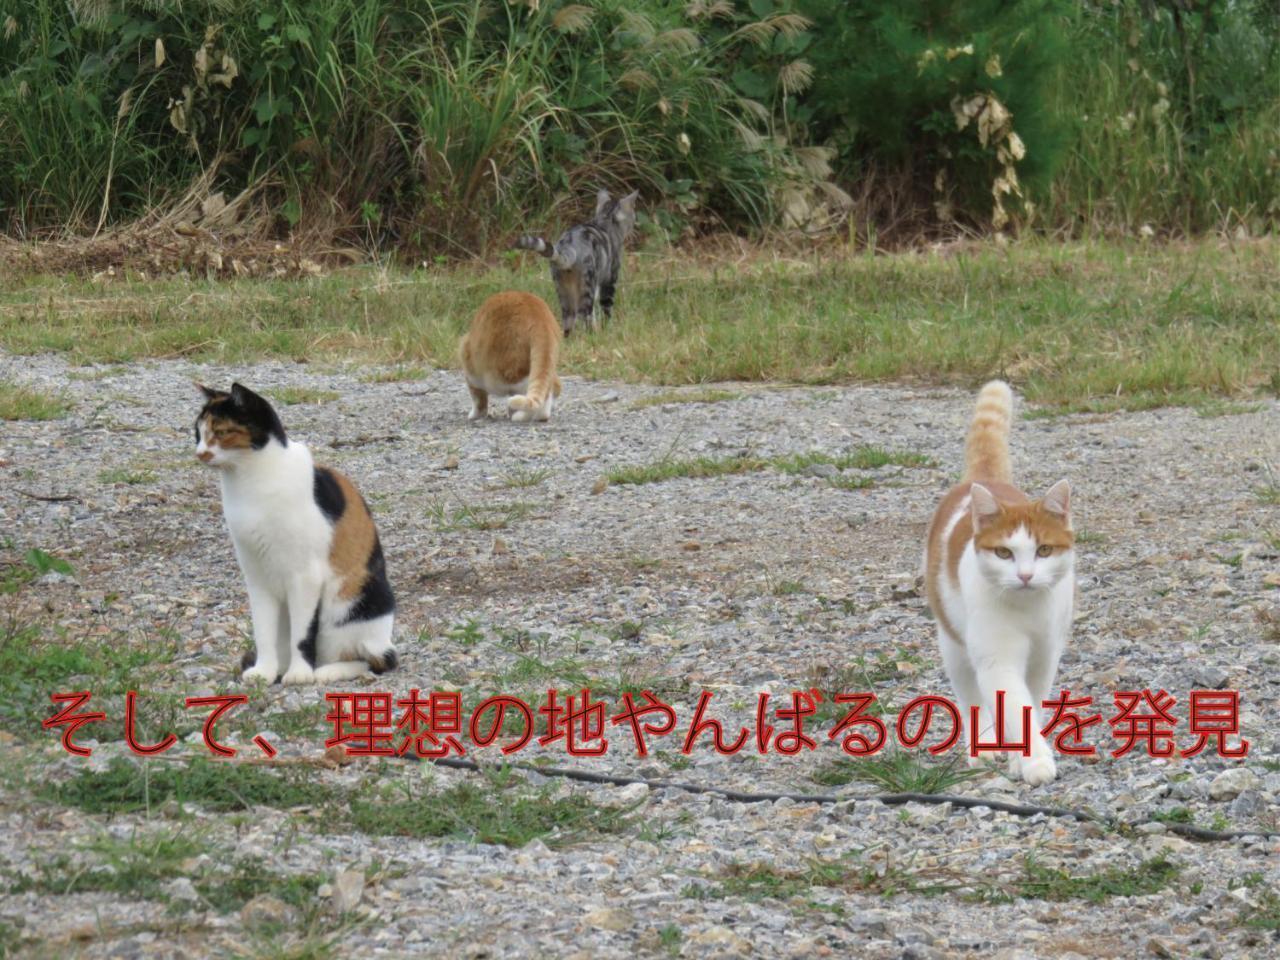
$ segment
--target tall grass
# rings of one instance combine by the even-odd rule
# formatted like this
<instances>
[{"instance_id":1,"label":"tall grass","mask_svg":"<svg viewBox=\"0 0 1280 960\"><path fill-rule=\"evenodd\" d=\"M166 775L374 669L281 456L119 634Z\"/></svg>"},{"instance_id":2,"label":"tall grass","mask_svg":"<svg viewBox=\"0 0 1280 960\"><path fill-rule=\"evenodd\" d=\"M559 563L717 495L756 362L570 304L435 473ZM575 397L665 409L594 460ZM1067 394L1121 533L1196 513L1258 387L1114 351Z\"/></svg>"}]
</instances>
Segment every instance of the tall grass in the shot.
<instances>
[{"instance_id":1,"label":"tall grass","mask_svg":"<svg viewBox=\"0 0 1280 960\"><path fill-rule=\"evenodd\" d=\"M1212 230L1244 230L1256 236L1280 225L1280 23L1265 5L1248 2L1206 5L1222 8L1212 33L1207 26L1185 46L1170 9L1125 2L1112 6L1085 4L1069 80L1058 85L1055 110L1073 120L1077 138L1053 184L1044 209L1045 223L1079 232L1197 234ZM1192 33L1196 27L1184 23L1182 31Z\"/></svg>"},{"instance_id":2,"label":"tall grass","mask_svg":"<svg viewBox=\"0 0 1280 960\"><path fill-rule=\"evenodd\" d=\"M312 0L29 0L0 15L0 231L20 237L92 233L176 208L219 236L240 233L398 250L415 259L491 252L517 231L556 227L584 213L599 186L643 192L643 229L674 237L691 228L838 227L854 193L881 221L920 220L991 223L993 191L1016 169L1041 211L1030 223L1053 229L1191 233L1224 227L1264 232L1280 219L1280 29L1266 0L1205 0L1194 5L1138 0L929 5L929 11L899 10L890 20L915 25L893 54L798 16L799 0ZM972 125L956 132L956 104L992 86L1014 111L1012 126L981 146ZM890 96L923 84L927 111L901 109ZM869 6L855 18L875 38L889 29ZM965 167L981 170L977 188L952 194ZM1052 76L1055 49L1072 51L1066 76ZM1033 187L1035 166L1057 174L1049 187ZM856 116L839 106L850 88L864 112ZM842 83L840 77L875 77L879 86ZM887 156L915 158L896 172ZM858 223L868 237L888 222ZM1075 137L1062 157L1061 132ZM831 174L839 150L842 178Z\"/></svg>"},{"instance_id":3,"label":"tall grass","mask_svg":"<svg viewBox=\"0 0 1280 960\"><path fill-rule=\"evenodd\" d=\"M130 220L185 194L203 176L228 198L256 193L258 224L282 233L320 231L354 242L424 253L476 253L513 229L576 213L598 186L644 188L650 210L761 225L771 220L779 190L825 177L826 171L787 144L771 105L745 98L724 81L737 62L777 36L801 31L803 18L719 7L709 13L666 2L523 3L474 0L289 0L269 8L239 0L35 0L6 20L0 34L0 217L8 232L26 236L52 230L83 231ZM207 217L225 229L227 214L216 210Z\"/></svg>"}]
</instances>

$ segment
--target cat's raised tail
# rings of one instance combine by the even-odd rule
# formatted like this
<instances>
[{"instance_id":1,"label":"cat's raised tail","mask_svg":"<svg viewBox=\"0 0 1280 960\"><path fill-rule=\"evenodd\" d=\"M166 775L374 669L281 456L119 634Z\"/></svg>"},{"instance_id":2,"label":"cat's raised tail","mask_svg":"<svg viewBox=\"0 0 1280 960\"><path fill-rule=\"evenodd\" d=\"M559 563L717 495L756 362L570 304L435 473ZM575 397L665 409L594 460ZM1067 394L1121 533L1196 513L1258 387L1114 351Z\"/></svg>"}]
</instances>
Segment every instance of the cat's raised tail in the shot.
<instances>
[{"instance_id":1,"label":"cat's raised tail","mask_svg":"<svg viewBox=\"0 0 1280 960\"><path fill-rule=\"evenodd\" d=\"M966 467L964 481L984 481L1008 484L1012 482L1012 470L1008 444L1012 419L1012 392L1007 383L1001 380L992 380L980 389L966 439L965 454Z\"/></svg>"},{"instance_id":2,"label":"cat's raised tail","mask_svg":"<svg viewBox=\"0 0 1280 960\"><path fill-rule=\"evenodd\" d=\"M550 406L547 401L548 395L558 398L561 392L561 384L554 371L558 357L559 336L534 341L531 347L529 379L526 394L509 397L508 408L516 420L528 419L531 415L536 419L546 419L550 412ZM525 410L523 416L516 415Z\"/></svg>"},{"instance_id":3,"label":"cat's raised tail","mask_svg":"<svg viewBox=\"0 0 1280 960\"><path fill-rule=\"evenodd\" d=\"M523 235L518 238L513 245L514 249L520 249L532 251L553 261L554 265L562 269L572 266L572 260L557 250L556 246L543 237L528 235Z\"/></svg>"}]
</instances>

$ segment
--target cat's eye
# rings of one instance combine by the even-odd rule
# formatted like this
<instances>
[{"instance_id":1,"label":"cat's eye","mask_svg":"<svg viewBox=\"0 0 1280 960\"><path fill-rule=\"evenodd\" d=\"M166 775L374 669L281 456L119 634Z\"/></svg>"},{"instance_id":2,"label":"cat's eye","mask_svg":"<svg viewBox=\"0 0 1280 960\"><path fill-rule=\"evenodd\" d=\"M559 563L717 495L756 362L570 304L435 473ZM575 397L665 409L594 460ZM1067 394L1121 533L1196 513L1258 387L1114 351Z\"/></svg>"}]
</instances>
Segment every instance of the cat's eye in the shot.
<instances>
[{"instance_id":1,"label":"cat's eye","mask_svg":"<svg viewBox=\"0 0 1280 960\"><path fill-rule=\"evenodd\" d=\"M1049 545L1046 544L1038 546L1036 555L1042 558L1049 557L1053 552L1053 547Z\"/></svg>"},{"instance_id":2,"label":"cat's eye","mask_svg":"<svg viewBox=\"0 0 1280 960\"><path fill-rule=\"evenodd\" d=\"M1007 560L1012 559L1013 553L1008 547L997 547L994 551L997 557L1003 560Z\"/></svg>"}]
</instances>

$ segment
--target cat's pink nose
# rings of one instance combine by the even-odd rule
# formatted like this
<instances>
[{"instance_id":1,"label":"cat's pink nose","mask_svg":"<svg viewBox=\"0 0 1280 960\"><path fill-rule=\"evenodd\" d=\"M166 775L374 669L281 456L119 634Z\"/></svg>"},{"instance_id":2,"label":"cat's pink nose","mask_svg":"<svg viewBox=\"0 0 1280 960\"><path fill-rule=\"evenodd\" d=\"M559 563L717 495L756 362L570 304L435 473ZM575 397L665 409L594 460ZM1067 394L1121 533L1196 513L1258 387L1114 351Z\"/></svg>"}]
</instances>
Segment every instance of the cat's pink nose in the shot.
<instances>
[{"instance_id":1,"label":"cat's pink nose","mask_svg":"<svg viewBox=\"0 0 1280 960\"><path fill-rule=\"evenodd\" d=\"M1028 585L1030 582L1034 574L1030 573L1019 572L1018 575L1019 578L1024 585Z\"/></svg>"}]
</instances>

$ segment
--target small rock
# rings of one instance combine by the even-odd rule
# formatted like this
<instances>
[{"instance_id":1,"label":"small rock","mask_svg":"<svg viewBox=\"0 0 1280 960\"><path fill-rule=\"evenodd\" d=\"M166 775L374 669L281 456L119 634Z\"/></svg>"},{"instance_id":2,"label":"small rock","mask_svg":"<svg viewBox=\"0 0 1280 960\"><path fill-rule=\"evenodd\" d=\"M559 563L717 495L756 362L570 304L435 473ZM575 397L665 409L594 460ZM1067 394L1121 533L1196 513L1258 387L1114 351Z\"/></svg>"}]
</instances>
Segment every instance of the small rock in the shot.
<instances>
[{"instance_id":1,"label":"small rock","mask_svg":"<svg viewBox=\"0 0 1280 960\"><path fill-rule=\"evenodd\" d=\"M493 543L492 550L492 554L496 556L501 555L505 555L509 553L509 549L505 541L499 537L495 537Z\"/></svg>"},{"instance_id":2,"label":"small rock","mask_svg":"<svg viewBox=\"0 0 1280 960\"><path fill-rule=\"evenodd\" d=\"M830 478L838 475L839 471L833 464L819 463L808 465L804 472L808 475L823 478Z\"/></svg>"},{"instance_id":3,"label":"small rock","mask_svg":"<svg viewBox=\"0 0 1280 960\"><path fill-rule=\"evenodd\" d=\"M649 785L642 783L632 783L621 787L617 790L615 795L622 802L628 804L635 803L645 798L648 794L650 790Z\"/></svg>"},{"instance_id":4,"label":"small rock","mask_svg":"<svg viewBox=\"0 0 1280 960\"><path fill-rule=\"evenodd\" d=\"M165 885L165 891L173 900L182 901L198 901L200 897L191 880L186 877L177 877Z\"/></svg>"},{"instance_id":5,"label":"small rock","mask_svg":"<svg viewBox=\"0 0 1280 960\"><path fill-rule=\"evenodd\" d=\"M590 492L594 495L602 494L608 488L608 480L604 477L600 477L593 485Z\"/></svg>"},{"instance_id":6,"label":"small rock","mask_svg":"<svg viewBox=\"0 0 1280 960\"><path fill-rule=\"evenodd\" d=\"M585 922L596 928L618 932L626 930L634 924L634 917L631 911L621 908L599 908L588 912L584 918Z\"/></svg>"},{"instance_id":7,"label":"small rock","mask_svg":"<svg viewBox=\"0 0 1280 960\"><path fill-rule=\"evenodd\" d=\"M737 954L749 954L752 950L751 943L725 926L712 926L690 938L690 943L702 946L722 946Z\"/></svg>"},{"instance_id":8,"label":"small rock","mask_svg":"<svg viewBox=\"0 0 1280 960\"><path fill-rule=\"evenodd\" d=\"M1216 776L1209 786L1209 794L1211 799L1219 801L1233 800L1246 790L1255 789L1259 786L1259 779L1256 774L1244 767L1236 767L1224 771Z\"/></svg>"},{"instance_id":9,"label":"small rock","mask_svg":"<svg viewBox=\"0 0 1280 960\"><path fill-rule=\"evenodd\" d=\"M1224 597L1231 596L1234 592L1230 586L1224 581L1216 581L1210 588L1210 596L1215 597Z\"/></svg>"},{"instance_id":10,"label":"small rock","mask_svg":"<svg viewBox=\"0 0 1280 960\"><path fill-rule=\"evenodd\" d=\"M1226 670L1216 665L1205 664L1197 667L1194 674L1195 679L1201 688L1214 689L1224 689L1228 681L1228 674Z\"/></svg>"},{"instance_id":11,"label":"small rock","mask_svg":"<svg viewBox=\"0 0 1280 960\"><path fill-rule=\"evenodd\" d=\"M455 455L450 455L445 461L443 465L443 469L448 470L456 470L459 466L459 458Z\"/></svg>"},{"instance_id":12,"label":"small rock","mask_svg":"<svg viewBox=\"0 0 1280 960\"><path fill-rule=\"evenodd\" d=\"M336 875L333 885L332 899L335 913L344 914L354 909L359 903L362 897L365 885L365 878L363 872L359 870L342 870Z\"/></svg>"},{"instance_id":13,"label":"small rock","mask_svg":"<svg viewBox=\"0 0 1280 960\"><path fill-rule=\"evenodd\" d=\"M251 899L241 908L240 915L241 921L247 926L254 926L266 924L290 925L294 919L294 911L280 899L270 894L259 894Z\"/></svg>"}]
</instances>

